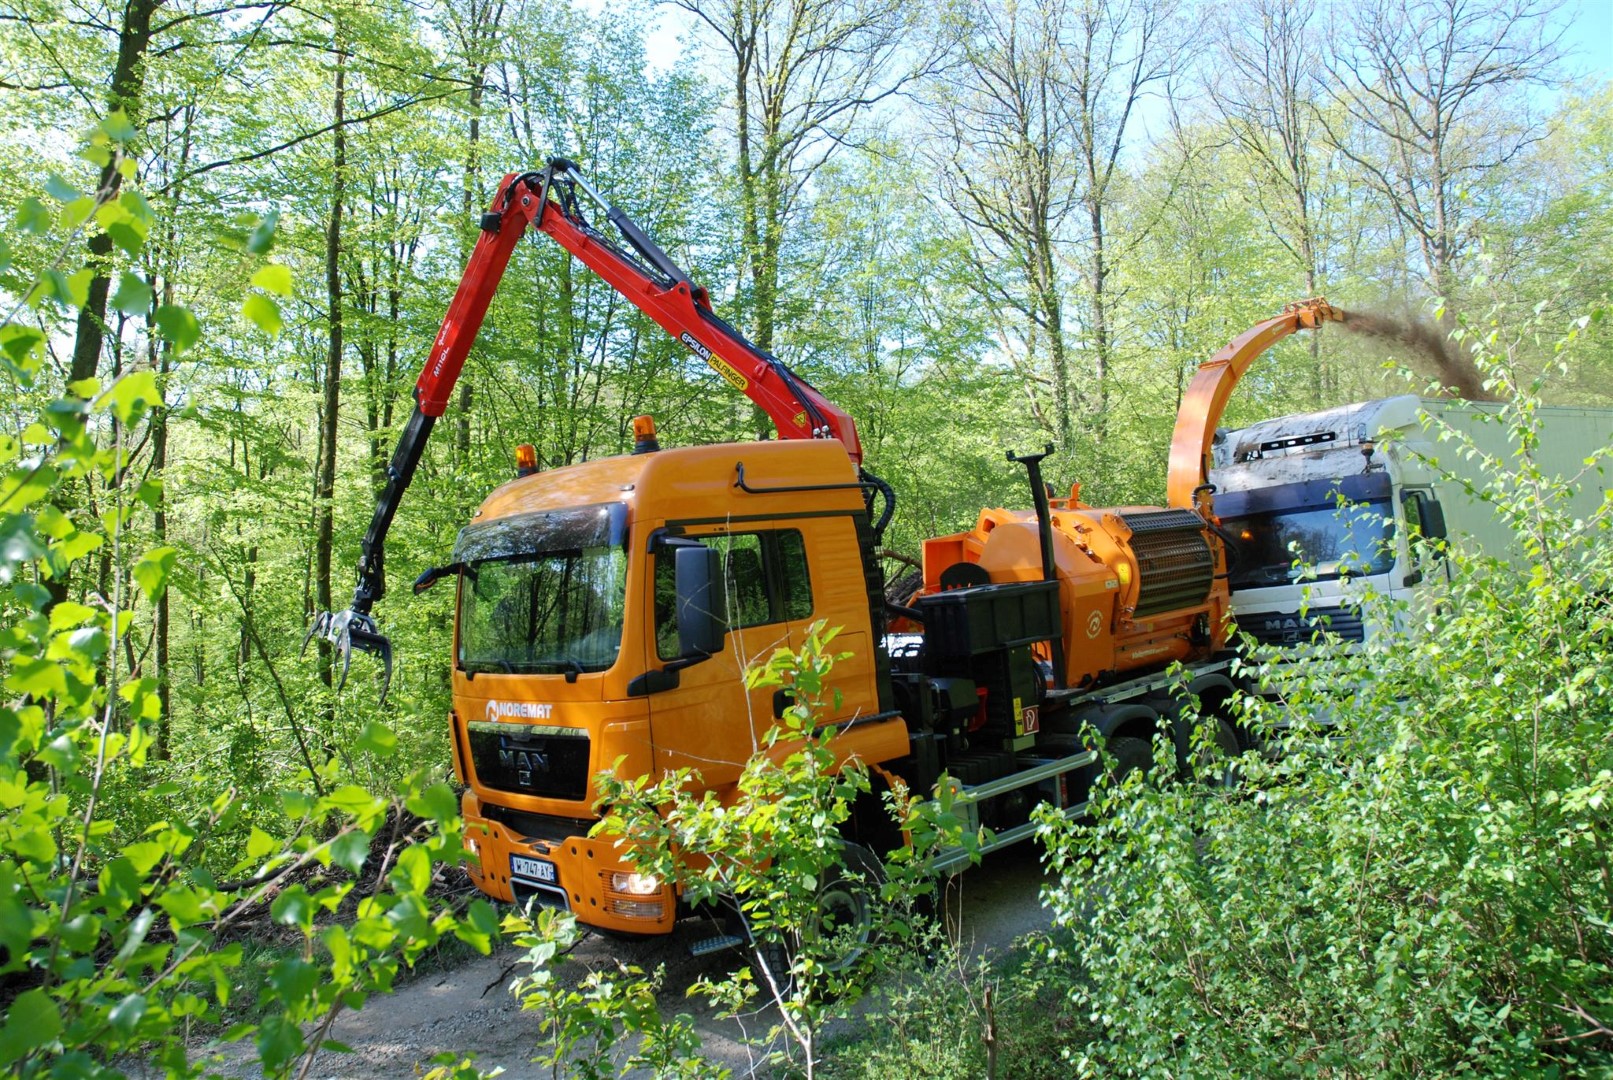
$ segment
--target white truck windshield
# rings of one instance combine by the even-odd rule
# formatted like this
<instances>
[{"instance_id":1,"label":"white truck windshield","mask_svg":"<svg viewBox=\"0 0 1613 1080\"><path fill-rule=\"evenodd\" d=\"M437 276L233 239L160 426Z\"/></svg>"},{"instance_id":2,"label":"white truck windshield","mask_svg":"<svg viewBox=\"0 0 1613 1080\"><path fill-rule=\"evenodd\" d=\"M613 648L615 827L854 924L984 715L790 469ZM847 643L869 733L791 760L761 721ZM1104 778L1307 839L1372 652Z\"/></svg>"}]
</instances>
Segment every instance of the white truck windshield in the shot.
<instances>
[{"instance_id":1,"label":"white truck windshield","mask_svg":"<svg viewBox=\"0 0 1613 1080\"><path fill-rule=\"evenodd\" d=\"M1301 578L1301 566L1313 567L1318 580L1381 574L1389 571L1395 560L1393 516L1388 500L1373 500L1366 503L1275 511L1223 519L1223 525L1235 543L1235 557L1228 576L1232 590L1288 584Z\"/></svg>"}]
</instances>

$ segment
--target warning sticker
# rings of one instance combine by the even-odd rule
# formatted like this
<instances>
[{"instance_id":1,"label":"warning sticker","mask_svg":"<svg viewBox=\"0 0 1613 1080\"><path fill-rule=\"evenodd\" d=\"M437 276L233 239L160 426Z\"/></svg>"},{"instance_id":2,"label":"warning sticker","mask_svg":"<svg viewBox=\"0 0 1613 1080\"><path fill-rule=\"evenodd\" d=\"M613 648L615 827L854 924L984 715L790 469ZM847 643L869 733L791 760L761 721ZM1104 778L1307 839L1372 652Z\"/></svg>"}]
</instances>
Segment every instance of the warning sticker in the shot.
<instances>
[{"instance_id":1,"label":"warning sticker","mask_svg":"<svg viewBox=\"0 0 1613 1080\"><path fill-rule=\"evenodd\" d=\"M797 427L806 428L808 424L808 419L805 411L800 411L792 418Z\"/></svg>"},{"instance_id":2,"label":"warning sticker","mask_svg":"<svg viewBox=\"0 0 1613 1080\"><path fill-rule=\"evenodd\" d=\"M1039 707L1033 706L1020 709L1020 721L1018 734L1033 734L1039 732Z\"/></svg>"}]
</instances>

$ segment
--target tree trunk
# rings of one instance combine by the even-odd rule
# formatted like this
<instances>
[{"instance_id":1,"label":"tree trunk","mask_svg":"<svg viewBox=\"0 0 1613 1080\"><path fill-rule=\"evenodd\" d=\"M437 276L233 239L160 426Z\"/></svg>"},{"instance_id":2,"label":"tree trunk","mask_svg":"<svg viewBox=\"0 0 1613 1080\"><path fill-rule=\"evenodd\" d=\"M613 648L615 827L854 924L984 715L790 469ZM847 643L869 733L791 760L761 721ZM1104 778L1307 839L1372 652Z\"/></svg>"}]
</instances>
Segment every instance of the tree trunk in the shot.
<instances>
[{"instance_id":1,"label":"tree trunk","mask_svg":"<svg viewBox=\"0 0 1613 1080\"><path fill-rule=\"evenodd\" d=\"M345 173L345 58L339 46L336 51L332 198L326 238L326 262L329 316L328 357L323 389L318 474L316 484L316 604L319 611L334 611L331 578L334 520L334 489L337 454L343 336L341 262L341 237ZM320 641L319 678L328 688L334 684L334 655L330 642ZM334 702L326 703L327 720L334 721Z\"/></svg>"},{"instance_id":2,"label":"tree trunk","mask_svg":"<svg viewBox=\"0 0 1613 1080\"><path fill-rule=\"evenodd\" d=\"M1091 278L1092 298L1092 329L1095 370L1095 397L1090 397L1092 437L1101 459L1106 434L1109 397L1109 376L1112 369L1112 350L1109 325L1109 299L1106 288L1109 271L1106 258L1102 195L1095 191L1088 208L1092 236Z\"/></svg>"},{"instance_id":3,"label":"tree trunk","mask_svg":"<svg viewBox=\"0 0 1613 1080\"><path fill-rule=\"evenodd\" d=\"M89 264L96 271L89 286L87 303L79 311L69 377L72 382L96 376L103 341L110 276L107 265L113 247L111 238L106 232L97 232L88 242ZM151 40L151 19L163 0L129 0L120 32L118 52L108 102L111 109L134 110L144 84L144 59ZM122 176L113 160L102 168L97 189L116 194L121 186Z\"/></svg>"}]
</instances>

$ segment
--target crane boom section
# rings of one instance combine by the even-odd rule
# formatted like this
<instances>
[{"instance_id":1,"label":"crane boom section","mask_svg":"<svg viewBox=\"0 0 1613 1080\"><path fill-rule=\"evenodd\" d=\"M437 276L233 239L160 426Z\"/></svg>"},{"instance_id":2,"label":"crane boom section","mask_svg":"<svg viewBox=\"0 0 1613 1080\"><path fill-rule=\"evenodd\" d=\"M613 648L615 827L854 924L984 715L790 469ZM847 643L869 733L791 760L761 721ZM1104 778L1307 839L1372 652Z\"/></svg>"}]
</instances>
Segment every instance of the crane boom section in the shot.
<instances>
[{"instance_id":1,"label":"crane boom section","mask_svg":"<svg viewBox=\"0 0 1613 1080\"><path fill-rule=\"evenodd\" d=\"M1325 321L1342 321L1345 314L1321 297L1289 304L1280 315L1260 323L1241 334L1199 367L1180 404L1169 457L1166 506L1194 509L1196 492L1206 481L1213 438L1235 386L1254 361L1270 347L1298 330L1319 328Z\"/></svg>"},{"instance_id":2,"label":"crane boom section","mask_svg":"<svg viewBox=\"0 0 1613 1080\"><path fill-rule=\"evenodd\" d=\"M352 650L378 653L385 666L382 699L391 674L391 646L370 615L374 604L385 595L384 544L402 497L411 483L436 420L443 415L518 241L533 227L553 239L753 401L773 420L782 439L829 438L840 440L852 462L860 466L862 454L855 422L783 363L755 345L711 311L709 298L628 215L602 198L569 160L554 158L542 171L507 174L481 223L481 232L416 384L415 407L398 438L372 518L362 541L353 602L346 611L317 613L303 647L316 636L329 640L340 655L344 681ZM620 233L632 253L604 235L583 215L579 193L594 201Z\"/></svg>"},{"instance_id":3,"label":"crane boom section","mask_svg":"<svg viewBox=\"0 0 1613 1080\"><path fill-rule=\"evenodd\" d=\"M530 226L550 237L749 398L772 419L781 438L835 438L843 443L854 463L861 463L862 453L854 420L809 384L745 338L711 311L706 291L695 284L620 210L608 206L608 218L652 265L643 266L588 224L576 207L575 191L569 200L561 195L561 185L578 180L570 163L555 163L542 173L506 175L483 223L483 231L417 385L421 410L434 416L442 413L517 241ZM596 194L584 184L585 194Z\"/></svg>"}]
</instances>

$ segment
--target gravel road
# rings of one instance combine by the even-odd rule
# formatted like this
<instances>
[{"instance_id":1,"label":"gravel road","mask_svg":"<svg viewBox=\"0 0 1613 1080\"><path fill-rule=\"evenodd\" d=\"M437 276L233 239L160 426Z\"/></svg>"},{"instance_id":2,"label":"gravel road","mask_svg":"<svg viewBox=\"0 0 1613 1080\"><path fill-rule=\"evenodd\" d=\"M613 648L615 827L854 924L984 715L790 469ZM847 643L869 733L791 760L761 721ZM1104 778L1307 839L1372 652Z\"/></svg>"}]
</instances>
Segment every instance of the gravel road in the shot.
<instances>
[{"instance_id":1,"label":"gravel road","mask_svg":"<svg viewBox=\"0 0 1613 1080\"><path fill-rule=\"evenodd\" d=\"M363 1010L339 1017L329 1037L354 1049L352 1054L324 1051L309 1075L332 1080L391 1080L418 1075L430 1068L429 1059L440 1052L473 1053L483 1070L500 1065L511 1080L549 1076L548 1071L530 1062L537 1039L534 1017L521 1012L509 989L520 953L509 947L450 969L416 978L388 997L374 998ZM666 975L661 994L663 1009L693 1015L708 1058L729 1065L738 1076L769 1074L745 1043L746 1029L759 1036L771 1026L767 1014L755 1016L748 1025L717 1018L701 999L685 997L686 988L702 976L720 977L737 959L732 952L696 959L687 954L690 941L701 936L698 922L666 938L627 942L592 935L571 954L580 965L602 966L618 958L649 970L665 964ZM983 864L955 878L948 909L959 913L960 939L975 952L1005 950L1018 936L1050 926L1050 914L1039 905L1038 891L1043 879L1036 845L1023 844L987 857Z\"/></svg>"}]
</instances>

